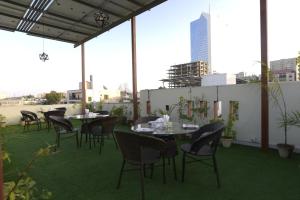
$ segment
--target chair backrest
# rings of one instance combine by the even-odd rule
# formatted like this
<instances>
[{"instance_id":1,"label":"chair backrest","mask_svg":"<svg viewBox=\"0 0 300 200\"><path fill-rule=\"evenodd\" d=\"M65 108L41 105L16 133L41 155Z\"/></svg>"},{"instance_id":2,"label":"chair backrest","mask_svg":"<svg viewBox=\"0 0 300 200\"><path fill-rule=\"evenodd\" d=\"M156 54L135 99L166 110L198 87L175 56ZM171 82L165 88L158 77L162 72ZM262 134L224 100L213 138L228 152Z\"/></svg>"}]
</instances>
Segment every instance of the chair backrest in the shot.
<instances>
[{"instance_id":1,"label":"chair backrest","mask_svg":"<svg viewBox=\"0 0 300 200\"><path fill-rule=\"evenodd\" d=\"M67 132L72 132L73 130L73 126L71 122L67 119L63 118L65 117L59 116L49 116L49 119L52 123L56 132L58 131L65 130Z\"/></svg>"},{"instance_id":2,"label":"chair backrest","mask_svg":"<svg viewBox=\"0 0 300 200\"><path fill-rule=\"evenodd\" d=\"M90 132L93 133L100 130L98 127L102 126L101 127L101 133L104 134L108 134L113 133L114 128L117 122L117 117L105 117L103 118L98 118L88 123L87 127Z\"/></svg>"},{"instance_id":3,"label":"chair backrest","mask_svg":"<svg viewBox=\"0 0 300 200\"><path fill-rule=\"evenodd\" d=\"M20 111L22 115L22 117L26 120L33 121L37 121L38 119L37 115L33 112L29 111L22 110Z\"/></svg>"},{"instance_id":4,"label":"chair backrest","mask_svg":"<svg viewBox=\"0 0 300 200\"><path fill-rule=\"evenodd\" d=\"M160 117L157 116L143 116L145 117L141 117L135 121L135 125L136 124L146 123L150 121L154 121Z\"/></svg>"},{"instance_id":5,"label":"chair backrest","mask_svg":"<svg viewBox=\"0 0 300 200\"><path fill-rule=\"evenodd\" d=\"M54 109L64 111L66 112L66 107L59 107Z\"/></svg>"},{"instance_id":6,"label":"chair backrest","mask_svg":"<svg viewBox=\"0 0 300 200\"><path fill-rule=\"evenodd\" d=\"M215 153L221 137L223 131L225 127L223 123L221 122L216 122L209 124L203 128L200 136L199 136L192 142L190 150L192 152L198 152L200 148L204 146L205 145L209 145L214 153Z\"/></svg>"},{"instance_id":7,"label":"chair backrest","mask_svg":"<svg viewBox=\"0 0 300 200\"><path fill-rule=\"evenodd\" d=\"M200 127L199 129L192 133L192 141L195 141L205 133L209 132L213 132L221 126L224 125L222 122L214 122L212 123L206 124Z\"/></svg>"},{"instance_id":8,"label":"chair backrest","mask_svg":"<svg viewBox=\"0 0 300 200\"><path fill-rule=\"evenodd\" d=\"M147 136L142 134L138 134L130 132L116 130L115 133L116 139L121 151L122 155L124 159L130 162L141 163L141 162L146 160L148 158L143 157L143 150L147 148L160 151L164 151L166 144L163 140L155 137Z\"/></svg>"},{"instance_id":9,"label":"chair backrest","mask_svg":"<svg viewBox=\"0 0 300 200\"><path fill-rule=\"evenodd\" d=\"M109 111L103 110L99 111L95 111L94 113L97 113L101 115L109 115Z\"/></svg>"},{"instance_id":10,"label":"chair backrest","mask_svg":"<svg viewBox=\"0 0 300 200\"><path fill-rule=\"evenodd\" d=\"M50 116L58 116L63 117L66 111L67 110L53 110L45 112L44 111L44 116L46 121L48 121Z\"/></svg>"}]
</instances>

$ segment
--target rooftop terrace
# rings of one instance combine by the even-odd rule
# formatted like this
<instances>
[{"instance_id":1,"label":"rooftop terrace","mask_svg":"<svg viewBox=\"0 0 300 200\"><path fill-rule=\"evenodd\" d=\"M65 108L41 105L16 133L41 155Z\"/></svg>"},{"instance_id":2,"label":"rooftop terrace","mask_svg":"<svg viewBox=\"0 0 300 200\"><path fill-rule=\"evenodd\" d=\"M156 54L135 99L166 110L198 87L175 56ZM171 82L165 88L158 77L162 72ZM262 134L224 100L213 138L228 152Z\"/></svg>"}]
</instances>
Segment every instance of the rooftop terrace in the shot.
<instances>
[{"instance_id":1,"label":"rooftop terrace","mask_svg":"<svg viewBox=\"0 0 300 200\"><path fill-rule=\"evenodd\" d=\"M162 184L162 169L155 167L153 179L147 178L145 183L146 199L220 199L225 200L258 199L287 200L300 199L299 185L300 167L300 156L295 153L291 159L281 159L274 150L263 152L257 148L234 145L228 149L220 147L217 153L221 182L221 188L217 189L213 170L207 166L196 163L187 167L185 183L174 181L171 166L167 166L167 184ZM73 139L67 139L62 141L60 150L56 153L39 159L28 173L37 183L38 188L52 191L52 199L60 200L72 199L76 200L85 199L138 199L140 195L139 171L125 173L120 190L116 190L117 180L122 161L120 152L115 147L114 141L110 139L106 140L100 156L97 148L89 149L87 144L83 144L82 148L76 149ZM17 125L7 127L0 130L5 134L4 147L10 153L11 163L4 162L4 174L5 182L14 179L20 171L33 156L38 149L54 143L55 135L52 129L49 133L47 130L23 132L23 127ZM181 174L181 153L176 158L178 174ZM185 141L178 138L179 144Z\"/></svg>"}]
</instances>

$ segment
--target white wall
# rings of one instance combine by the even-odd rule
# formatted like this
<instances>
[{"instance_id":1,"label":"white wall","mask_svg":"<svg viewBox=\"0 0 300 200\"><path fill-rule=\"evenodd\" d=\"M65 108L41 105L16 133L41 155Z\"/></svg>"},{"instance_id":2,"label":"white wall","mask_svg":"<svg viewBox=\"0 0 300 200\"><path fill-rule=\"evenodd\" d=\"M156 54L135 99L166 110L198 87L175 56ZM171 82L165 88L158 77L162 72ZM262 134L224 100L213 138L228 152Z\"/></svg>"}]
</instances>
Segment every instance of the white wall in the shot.
<instances>
[{"instance_id":1,"label":"white wall","mask_svg":"<svg viewBox=\"0 0 300 200\"><path fill-rule=\"evenodd\" d=\"M20 122L21 115L20 111L22 110L26 110L34 112L40 117L43 117L43 114L40 112L38 111L47 111L51 109L53 109L57 107L65 107L67 108L66 113L66 115L70 115L79 114L81 111L81 105L79 104L57 104L53 105L30 105L10 106L0 106L0 114L4 115L6 118L7 125L12 125L19 124Z\"/></svg>"},{"instance_id":2,"label":"white wall","mask_svg":"<svg viewBox=\"0 0 300 200\"><path fill-rule=\"evenodd\" d=\"M229 113L229 101L239 101L239 119L235 125L237 133L237 142L253 145L259 145L261 138L261 111L260 96L261 98L260 84L251 84L231 85L200 87L165 89L149 90L151 106L152 111L159 109L165 109L165 105L171 105L177 103L180 96L192 100L196 97L208 101L208 105L209 109L208 113L208 117L204 123L213 118L213 102L217 100L217 99L222 102L222 115L225 120ZM278 127L278 120L279 116L278 109L273 103L271 96L269 99L269 142L271 146L284 142L284 130ZM288 106L288 110L300 110L300 82L285 82L280 83L287 101ZM288 143L295 145L297 149L300 149L300 128L292 127L288 129ZM142 116L146 116L146 103L148 99L148 90L143 90L141 93L140 103L141 113ZM176 110L171 114L171 119L175 120L178 119L178 114Z\"/></svg>"}]
</instances>

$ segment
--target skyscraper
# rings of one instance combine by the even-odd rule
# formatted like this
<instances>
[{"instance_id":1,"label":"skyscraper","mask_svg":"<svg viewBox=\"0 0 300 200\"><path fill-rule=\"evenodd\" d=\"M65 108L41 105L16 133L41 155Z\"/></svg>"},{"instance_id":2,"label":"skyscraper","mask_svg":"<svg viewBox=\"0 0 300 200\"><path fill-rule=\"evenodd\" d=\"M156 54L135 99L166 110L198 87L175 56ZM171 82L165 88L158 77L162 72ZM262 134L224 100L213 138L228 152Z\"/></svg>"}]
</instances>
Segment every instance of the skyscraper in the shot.
<instances>
[{"instance_id":1,"label":"skyscraper","mask_svg":"<svg viewBox=\"0 0 300 200\"><path fill-rule=\"evenodd\" d=\"M210 23L210 15L207 13L202 13L199 19L196 20L191 22L190 27L191 48L191 62L200 61L206 61L208 64L208 72L210 73L212 72L211 67L211 44Z\"/></svg>"}]
</instances>

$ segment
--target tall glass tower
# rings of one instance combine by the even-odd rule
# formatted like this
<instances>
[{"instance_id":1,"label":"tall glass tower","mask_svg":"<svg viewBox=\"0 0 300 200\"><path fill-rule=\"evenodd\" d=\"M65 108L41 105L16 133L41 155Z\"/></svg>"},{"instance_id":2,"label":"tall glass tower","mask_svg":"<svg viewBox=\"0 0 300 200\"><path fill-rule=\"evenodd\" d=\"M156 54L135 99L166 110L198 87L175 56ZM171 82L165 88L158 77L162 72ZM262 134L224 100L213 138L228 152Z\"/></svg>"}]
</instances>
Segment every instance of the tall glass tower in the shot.
<instances>
[{"instance_id":1,"label":"tall glass tower","mask_svg":"<svg viewBox=\"0 0 300 200\"><path fill-rule=\"evenodd\" d=\"M206 61L208 64L208 71L209 75L212 72L211 67L211 44L210 23L210 15L207 13L202 13L199 19L196 20L191 22L190 27L191 48L191 62L200 61Z\"/></svg>"}]
</instances>

